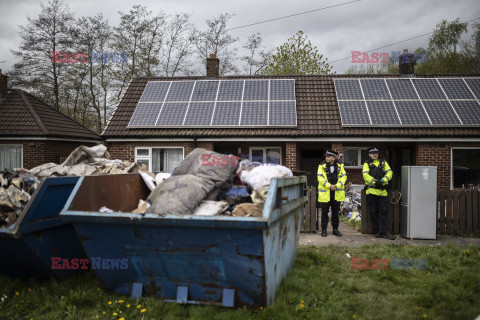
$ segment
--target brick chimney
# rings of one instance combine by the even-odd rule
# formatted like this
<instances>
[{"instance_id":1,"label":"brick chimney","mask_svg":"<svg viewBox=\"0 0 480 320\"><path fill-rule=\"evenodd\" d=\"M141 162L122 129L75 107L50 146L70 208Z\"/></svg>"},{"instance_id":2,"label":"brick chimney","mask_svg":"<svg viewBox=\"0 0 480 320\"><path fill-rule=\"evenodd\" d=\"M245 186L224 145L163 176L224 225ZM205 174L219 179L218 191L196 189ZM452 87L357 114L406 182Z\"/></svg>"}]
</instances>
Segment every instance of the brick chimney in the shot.
<instances>
[{"instance_id":1,"label":"brick chimney","mask_svg":"<svg viewBox=\"0 0 480 320\"><path fill-rule=\"evenodd\" d=\"M7 94L7 76L2 74L0 68L0 99L4 98Z\"/></svg>"},{"instance_id":2,"label":"brick chimney","mask_svg":"<svg viewBox=\"0 0 480 320\"><path fill-rule=\"evenodd\" d=\"M216 56L215 54L210 54L210 56L211 57L207 58L206 71L206 76L209 78L218 78L219 76L219 60Z\"/></svg>"},{"instance_id":3,"label":"brick chimney","mask_svg":"<svg viewBox=\"0 0 480 320\"><path fill-rule=\"evenodd\" d=\"M414 67L416 62L415 59L415 54L413 53L408 53L408 49L404 49L404 51L399 57L399 70L400 76L409 77L413 77L414 75Z\"/></svg>"}]
</instances>

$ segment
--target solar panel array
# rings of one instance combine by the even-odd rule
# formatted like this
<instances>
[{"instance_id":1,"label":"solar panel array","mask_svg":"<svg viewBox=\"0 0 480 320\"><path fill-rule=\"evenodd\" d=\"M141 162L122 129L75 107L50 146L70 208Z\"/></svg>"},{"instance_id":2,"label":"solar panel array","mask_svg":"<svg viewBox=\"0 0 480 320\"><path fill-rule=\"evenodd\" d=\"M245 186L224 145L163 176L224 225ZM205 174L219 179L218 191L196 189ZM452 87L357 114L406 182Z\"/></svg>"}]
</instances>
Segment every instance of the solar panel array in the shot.
<instances>
[{"instance_id":1,"label":"solar panel array","mask_svg":"<svg viewBox=\"0 0 480 320\"><path fill-rule=\"evenodd\" d=\"M295 90L295 79L256 79L254 80L210 80L188 81L152 81L148 82L133 115L130 120L128 127L253 127L259 126L288 127L297 125Z\"/></svg>"},{"instance_id":2,"label":"solar panel array","mask_svg":"<svg viewBox=\"0 0 480 320\"><path fill-rule=\"evenodd\" d=\"M480 78L451 78L377 78L371 79L367 78L355 79L334 79L335 88L343 127L345 126L480 126Z\"/></svg>"}]
</instances>

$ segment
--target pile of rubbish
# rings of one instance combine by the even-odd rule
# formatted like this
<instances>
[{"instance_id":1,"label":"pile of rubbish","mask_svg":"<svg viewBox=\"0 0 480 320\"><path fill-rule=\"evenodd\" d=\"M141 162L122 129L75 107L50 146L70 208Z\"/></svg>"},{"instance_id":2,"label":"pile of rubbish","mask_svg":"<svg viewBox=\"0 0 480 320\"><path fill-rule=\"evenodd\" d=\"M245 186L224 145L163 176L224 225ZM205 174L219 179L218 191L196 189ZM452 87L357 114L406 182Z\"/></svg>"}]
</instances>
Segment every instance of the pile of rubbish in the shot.
<instances>
[{"instance_id":1,"label":"pile of rubbish","mask_svg":"<svg viewBox=\"0 0 480 320\"><path fill-rule=\"evenodd\" d=\"M0 227L4 228L8 227L14 223L22 212L36 189L40 183L40 179L46 177L73 176L100 175L113 174L132 173L141 172L141 174L146 174L146 167L139 168L137 164L128 161L112 160L104 145L98 145L90 148L83 146L76 148L62 164L49 163L38 166L30 170L20 169L10 170L0 172ZM163 181L160 175L156 180Z\"/></svg>"},{"instance_id":2,"label":"pile of rubbish","mask_svg":"<svg viewBox=\"0 0 480 320\"><path fill-rule=\"evenodd\" d=\"M281 165L266 165L261 163L244 160L239 163L237 157L230 155L226 156L218 153L200 148L196 148L179 165L169 177L152 189L153 181L153 176L148 177L148 173L141 173L144 180L152 191L146 201L141 200L138 208L133 212L140 213L153 213L161 215L171 214L186 215L199 215L208 216L221 215L251 217L262 217L263 207L271 180L275 177L293 177L291 170ZM203 159L227 159L228 161L207 163Z\"/></svg>"},{"instance_id":3,"label":"pile of rubbish","mask_svg":"<svg viewBox=\"0 0 480 320\"><path fill-rule=\"evenodd\" d=\"M143 164L141 168L137 164L128 161L112 160L104 144L89 148L84 146L77 147L62 164L48 163L29 170L22 169L0 172L0 227L8 227L16 221L40 183L40 179L46 177L79 176L136 173L140 174L151 193L147 199L141 199L133 212L142 214L146 213L213 216L222 214L232 216L261 217L271 179L275 177L293 177L291 170L281 165L271 165L245 160L238 162L238 157L231 155L226 156L215 152L199 148L192 151L172 173L149 173ZM114 212L106 207L101 207L99 212ZM222 161L205 162L205 158L212 159L222 159Z\"/></svg>"},{"instance_id":4,"label":"pile of rubbish","mask_svg":"<svg viewBox=\"0 0 480 320\"><path fill-rule=\"evenodd\" d=\"M364 186L362 185L351 185L349 189L345 194L345 201L341 205L341 210L342 214L347 214L347 218L351 221L357 221L361 220L361 192Z\"/></svg>"},{"instance_id":5,"label":"pile of rubbish","mask_svg":"<svg viewBox=\"0 0 480 320\"><path fill-rule=\"evenodd\" d=\"M16 171L4 171L0 172L0 227L8 227L14 223L20 215L40 182L35 176L23 170Z\"/></svg>"}]
</instances>

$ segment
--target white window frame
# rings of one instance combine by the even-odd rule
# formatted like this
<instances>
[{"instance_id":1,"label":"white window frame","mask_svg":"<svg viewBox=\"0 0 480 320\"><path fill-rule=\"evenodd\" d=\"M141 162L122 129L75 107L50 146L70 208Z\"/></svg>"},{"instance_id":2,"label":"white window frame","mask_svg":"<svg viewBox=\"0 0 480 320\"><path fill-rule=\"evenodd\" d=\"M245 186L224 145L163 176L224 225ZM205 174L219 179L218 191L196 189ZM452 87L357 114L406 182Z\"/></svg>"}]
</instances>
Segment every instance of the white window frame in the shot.
<instances>
[{"instance_id":1,"label":"white window frame","mask_svg":"<svg viewBox=\"0 0 480 320\"><path fill-rule=\"evenodd\" d=\"M368 147L358 147L350 146L347 146L343 147L343 150L348 149L357 149L357 163L360 165L356 166L350 166L344 165L345 168L361 168L363 167L363 163L361 161L361 151L363 150L367 150L370 148ZM342 160L344 160L344 152L342 152Z\"/></svg>"},{"instance_id":2,"label":"white window frame","mask_svg":"<svg viewBox=\"0 0 480 320\"><path fill-rule=\"evenodd\" d=\"M23 168L24 166L24 160L23 145L21 144L0 144L0 146L10 146L10 147L12 146L21 147L21 161L20 168ZM4 170L6 168L0 168L0 170ZM13 167L12 169L14 169Z\"/></svg>"},{"instance_id":3,"label":"white window frame","mask_svg":"<svg viewBox=\"0 0 480 320\"><path fill-rule=\"evenodd\" d=\"M266 149L271 149L275 148L276 149L280 149L280 165L282 165L282 158L283 156L282 151L282 147L280 146L257 146L250 146L249 149L249 160L252 161L252 150L254 149L259 150L263 150L263 159L261 160L266 160Z\"/></svg>"},{"instance_id":4,"label":"white window frame","mask_svg":"<svg viewBox=\"0 0 480 320\"><path fill-rule=\"evenodd\" d=\"M451 147L450 158L450 189L452 189L454 188L453 183L453 150L456 149L480 149L480 147Z\"/></svg>"},{"instance_id":5,"label":"white window frame","mask_svg":"<svg viewBox=\"0 0 480 320\"><path fill-rule=\"evenodd\" d=\"M152 172L152 163L153 165L152 156L152 149L182 149L182 158L185 159L185 149L184 147L176 146L138 146L134 148L134 158L135 163L139 160L149 160L149 162L148 171ZM149 155L147 156L137 156L137 150L140 149L148 149L149 151Z\"/></svg>"}]
</instances>

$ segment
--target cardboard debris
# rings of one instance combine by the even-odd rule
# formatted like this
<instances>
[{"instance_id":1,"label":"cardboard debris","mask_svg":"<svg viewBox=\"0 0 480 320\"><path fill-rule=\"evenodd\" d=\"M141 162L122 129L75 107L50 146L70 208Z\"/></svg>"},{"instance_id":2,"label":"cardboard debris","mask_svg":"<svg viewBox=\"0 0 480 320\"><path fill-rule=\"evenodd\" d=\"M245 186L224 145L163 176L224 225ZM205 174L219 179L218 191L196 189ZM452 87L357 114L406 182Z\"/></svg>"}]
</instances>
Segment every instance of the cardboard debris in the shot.
<instances>
[{"instance_id":1,"label":"cardboard debris","mask_svg":"<svg viewBox=\"0 0 480 320\"><path fill-rule=\"evenodd\" d=\"M232 215L234 216L251 217L262 217L264 204L263 202L255 204L249 203L245 203L237 205L233 211Z\"/></svg>"}]
</instances>

